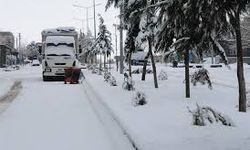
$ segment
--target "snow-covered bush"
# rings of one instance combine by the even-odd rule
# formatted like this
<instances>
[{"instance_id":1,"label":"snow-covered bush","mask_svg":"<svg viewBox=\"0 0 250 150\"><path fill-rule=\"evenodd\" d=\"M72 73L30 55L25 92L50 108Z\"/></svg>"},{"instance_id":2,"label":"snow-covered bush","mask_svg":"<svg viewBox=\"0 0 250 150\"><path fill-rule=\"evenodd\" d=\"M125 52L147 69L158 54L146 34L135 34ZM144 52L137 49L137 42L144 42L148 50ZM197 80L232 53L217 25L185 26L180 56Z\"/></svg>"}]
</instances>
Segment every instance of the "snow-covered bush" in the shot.
<instances>
[{"instance_id":1,"label":"snow-covered bush","mask_svg":"<svg viewBox=\"0 0 250 150\"><path fill-rule=\"evenodd\" d=\"M111 76L111 77L108 82L110 82L108 83L112 86L117 86L116 80L114 76Z\"/></svg>"},{"instance_id":2,"label":"snow-covered bush","mask_svg":"<svg viewBox=\"0 0 250 150\"><path fill-rule=\"evenodd\" d=\"M98 70L98 75L102 75L103 69L101 68L96 69Z\"/></svg>"},{"instance_id":3,"label":"snow-covered bush","mask_svg":"<svg viewBox=\"0 0 250 150\"><path fill-rule=\"evenodd\" d=\"M133 91L135 89L134 86L135 83L130 76L129 77L127 73L124 73L124 81L122 85L123 89L130 91Z\"/></svg>"},{"instance_id":4,"label":"snow-covered bush","mask_svg":"<svg viewBox=\"0 0 250 150\"><path fill-rule=\"evenodd\" d=\"M196 70L191 76L191 82L195 87L198 81L199 82L203 85L206 84L207 81L208 87L210 89L212 89L212 83L210 79L208 70L204 68L203 68Z\"/></svg>"},{"instance_id":5,"label":"snow-covered bush","mask_svg":"<svg viewBox=\"0 0 250 150\"><path fill-rule=\"evenodd\" d=\"M133 98L133 105L136 106L143 105L147 104L146 97L144 93L142 92L138 92L140 91L136 92L135 96Z\"/></svg>"},{"instance_id":6,"label":"snow-covered bush","mask_svg":"<svg viewBox=\"0 0 250 150\"><path fill-rule=\"evenodd\" d=\"M132 74L139 74L143 71L139 68L135 69L132 71Z\"/></svg>"},{"instance_id":7,"label":"snow-covered bush","mask_svg":"<svg viewBox=\"0 0 250 150\"><path fill-rule=\"evenodd\" d=\"M104 73L104 81L107 82L112 86L117 86L116 80L114 76L111 76L113 75L109 72L107 71L109 70L105 70Z\"/></svg>"},{"instance_id":8,"label":"snow-covered bush","mask_svg":"<svg viewBox=\"0 0 250 150\"><path fill-rule=\"evenodd\" d=\"M146 69L146 73L150 74L153 73L152 69L148 69L150 68Z\"/></svg>"},{"instance_id":9,"label":"snow-covered bush","mask_svg":"<svg viewBox=\"0 0 250 150\"><path fill-rule=\"evenodd\" d=\"M88 70L92 70L96 68L95 67L94 65L89 65L87 66Z\"/></svg>"},{"instance_id":10,"label":"snow-covered bush","mask_svg":"<svg viewBox=\"0 0 250 150\"><path fill-rule=\"evenodd\" d=\"M193 125L201 126L205 126L209 123L210 124L217 123L221 123L222 125L229 126L234 126L234 124L230 118L225 115L222 114L214 110L213 108L209 107L200 107L197 103L197 107L196 109L192 111L188 108L189 112L192 114L193 118Z\"/></svg>"},{"instance_id":11,"label":"snow-covered bush","mask_svg":"<svg viewBox=\"0 0 250 150\"><path fill-rule=\"evenodd\" d=\"M161 70L158 76L158 79L161 80L167 80L168 78L168 76L166 72L162 70Z\"/></svg>"},{"instance_id":12,"label":"snow-covered bush","mask_svg":"<svg viewBox=\"0 0 250 150\"><path fill-rule=\"evenodd\" d=\"M138 69L134 69L132 72L132 74L141 74L143 72L142 68L136 68ZM153 73L152 69L148 68L147 70L146 68L146 73L150 74Z\"/></svg>"},{"instance_id":13,"label":"snow-covered bush","mask_svg":"<svg viewBox=\"0 0 250 150\"><path fill-rule=\"evenodd\" d=\"M98 69L94 68L93 70L92 68L92 74L97 74L98 73Z\"/></svg>"},{"instance_id":14,"label":"snow-covered bush","mask_svg":"<svg viewBox=\"0 0 250 150\"><path fill-rule=\"evenodd\" d=\"M104 81L107 82L109 81L112 76L110 72L106 71L104 73Z\"/></svg>"}]
</instances>

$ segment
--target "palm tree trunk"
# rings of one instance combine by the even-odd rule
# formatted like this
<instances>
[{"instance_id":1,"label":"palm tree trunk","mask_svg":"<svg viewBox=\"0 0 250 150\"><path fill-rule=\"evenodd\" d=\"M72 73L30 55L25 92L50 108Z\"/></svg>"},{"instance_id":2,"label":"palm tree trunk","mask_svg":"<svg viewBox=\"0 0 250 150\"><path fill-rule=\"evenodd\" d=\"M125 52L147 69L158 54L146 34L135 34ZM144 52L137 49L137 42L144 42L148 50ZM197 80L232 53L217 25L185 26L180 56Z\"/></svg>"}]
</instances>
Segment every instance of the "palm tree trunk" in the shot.
<instances>
[{"instance_id":1,"label":"palm tree trunk","mask_svg":"<svg viewBox=\"0 0 250 150\"><path fill-rule=\"evenodd\" d=\"M190 98L190 85L189 70L189 50L188 47L185 51L185 86L186 90L185 88L186 92L186 98Z\"/></svg>"},{"instance_id":2,"label":"palm tree trunk","mask_svg":"<svg viewBox=\"0 0 250 150\"><path fill-rule=\"evenodd\" d=\"M156 69L154 58L152 50L152 43L150 42L152 42L150 37L148 37L148 40L149 52L151 59L152 66L153 72L154 82L155 88L158 88L157 74Z\"/></svg>"},{"instance_id":3,"label":"palm tree trunk","mask_svg":"<svg viewBox=\"0 0 250 150\"><path fill-rule=\"evenodd\" d=\"M237 52L237 76L238 80L239 94L239 111L242 112L246 112L246 91L244 75L243 60L243 56L242 43L241 38L240 21L240 15L239 11L236 12L235 29L236 34Z\"/></svg>"},{"instance_id":4,"label":"palm tree trunk","mask_svg":"<svg viewBox=\"0 0 250 150\"><path fill-rule=\"evenodd\" d=\"M148 52L144 60L142 73L142 77L141 80L144 81L145 81L146 75L146 70L148 61L149 53L150 52Z\"/></svg>"}]
</instances>

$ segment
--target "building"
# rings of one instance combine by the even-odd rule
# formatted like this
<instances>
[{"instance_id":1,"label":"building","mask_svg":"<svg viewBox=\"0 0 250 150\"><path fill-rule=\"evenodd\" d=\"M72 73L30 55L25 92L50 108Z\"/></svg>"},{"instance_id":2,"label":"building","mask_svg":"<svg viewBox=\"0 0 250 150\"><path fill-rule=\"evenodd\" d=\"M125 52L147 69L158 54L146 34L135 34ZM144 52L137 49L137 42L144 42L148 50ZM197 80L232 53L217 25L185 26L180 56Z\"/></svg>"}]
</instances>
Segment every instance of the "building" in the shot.
<instances>
[{"instance_id":1,"label":"building","mask_svg":"<svg viewBox=\"0 0 250 150\"><path fill-rule=\"evenodd\" d=\"M14 35L10 32L0 32L0 68L4 67L5 65L6 67L7 60L8 59L6 59L8 55L13 55L17 56L17 52L14 47L14 43L15 43L14 39Z\"/></svg>"},{"instance_id":2,"label":"building","mask_svg":"<svg viewBox=\"0 0 250 150\"><path fill-rule=\"evenodd\" d=\"M244 62L250 64L250 17L245 17L241 24L242 28L241 29L242 38L243 54L243 58ZM223 48L224 48L229 61L229 63L235 63L237 58L236 56L237 54L236 42L235 39L229 39L227 40L223 40L219 41Z\"/></svg>"}]
</instances>

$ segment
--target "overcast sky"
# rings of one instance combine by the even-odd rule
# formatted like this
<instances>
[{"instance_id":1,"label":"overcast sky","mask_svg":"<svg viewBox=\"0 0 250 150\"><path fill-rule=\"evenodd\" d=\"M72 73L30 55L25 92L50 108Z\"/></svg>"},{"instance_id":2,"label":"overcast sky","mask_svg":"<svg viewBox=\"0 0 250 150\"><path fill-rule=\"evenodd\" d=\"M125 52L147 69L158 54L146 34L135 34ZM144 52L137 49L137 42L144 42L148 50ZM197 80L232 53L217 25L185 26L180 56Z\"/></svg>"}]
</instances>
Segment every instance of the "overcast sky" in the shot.
<instances>
[{"instance_id":1,"label":"overcast sky","mask_svg":"<svg viewBox=\"0 0 250 150\"><path fill-rule=\"evenodd\" d=\"M74 4L80 5L88 7L93 5L93 0L0 0L1 9L0 10L0 31L8 31L13 32L14 36L21 32L23 41L25 43L32 41L41 41L41 30L48 28L52 28L60 26L72 26L78 29L82 28L82 24L81 21L72 18L84 19L84 30L86 30L86 10L79 8L71 6ZM107 0L96 0L96 4L100 3L102 4L96 7L96 17L99 12L103 16L109 30L114 33L114 29L113 24L119 22L115 16L117 16L119 11L112 8L105 12L105 5ZM90 30L93 31L93 19L90 19L89 24ZM89 17L93 18L93 8L89 8ZM97 26L97 33L99 21L97 16L96 18Z\"/></svg>"}]
</instances>

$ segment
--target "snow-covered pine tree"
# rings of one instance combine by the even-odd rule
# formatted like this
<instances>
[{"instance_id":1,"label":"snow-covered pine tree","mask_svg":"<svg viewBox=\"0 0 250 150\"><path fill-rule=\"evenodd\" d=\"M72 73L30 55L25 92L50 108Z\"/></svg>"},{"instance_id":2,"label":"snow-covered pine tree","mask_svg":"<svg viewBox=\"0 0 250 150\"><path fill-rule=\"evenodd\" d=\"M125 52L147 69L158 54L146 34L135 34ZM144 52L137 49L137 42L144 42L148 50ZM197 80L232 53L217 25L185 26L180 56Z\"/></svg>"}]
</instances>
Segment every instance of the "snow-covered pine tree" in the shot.
<instances>
[{"instance_id":1,"label":"snow-covered pine tree","mask_svg":"<svg viewBox=\"0 0 250 150\"><path fill-rule=\"evenodd\" d=\"M111 32L109 31L104 23L104 21L103 17L99 14L98 13L100 23L99 25L99 29L98 36L96 40L94 45L95 49L95 53L99 54L100 56L100 65L99 69L102 70L102 61L101 57L103 54L104 58L104 67L106 67L106 58L110 56L113 51L112 44Z\"/></svg>"},{"instance_id":2,"label":"snow-covered pine tree","mask_svg":"<svg viewBox=\"0 0 250 150\"><path fill-rule=\"evenodd\" d=\"M83 58L86 63L90 63L93 64L95 60L94 61L96 54L93 47L95 40L94 42L94 38L90 30L89 29L86 35L85 35L81 41L82 43L82 54L81 52L80 56L82 60Z\"/></svg>"},{"instance_id":3,"label":"snow-covered pine tree","mask_svg":"<svg viewBox=\"0 0 250 150\"><path fill-rule=\"evenodd\" d=\"M34 58L38 58L40 56L39 52L39 48L38 47L34 41L31 42L31 43L26 46L27 51L26 54L27 52L27 57L33 59Z\"/></svg>"}]
</instances>

